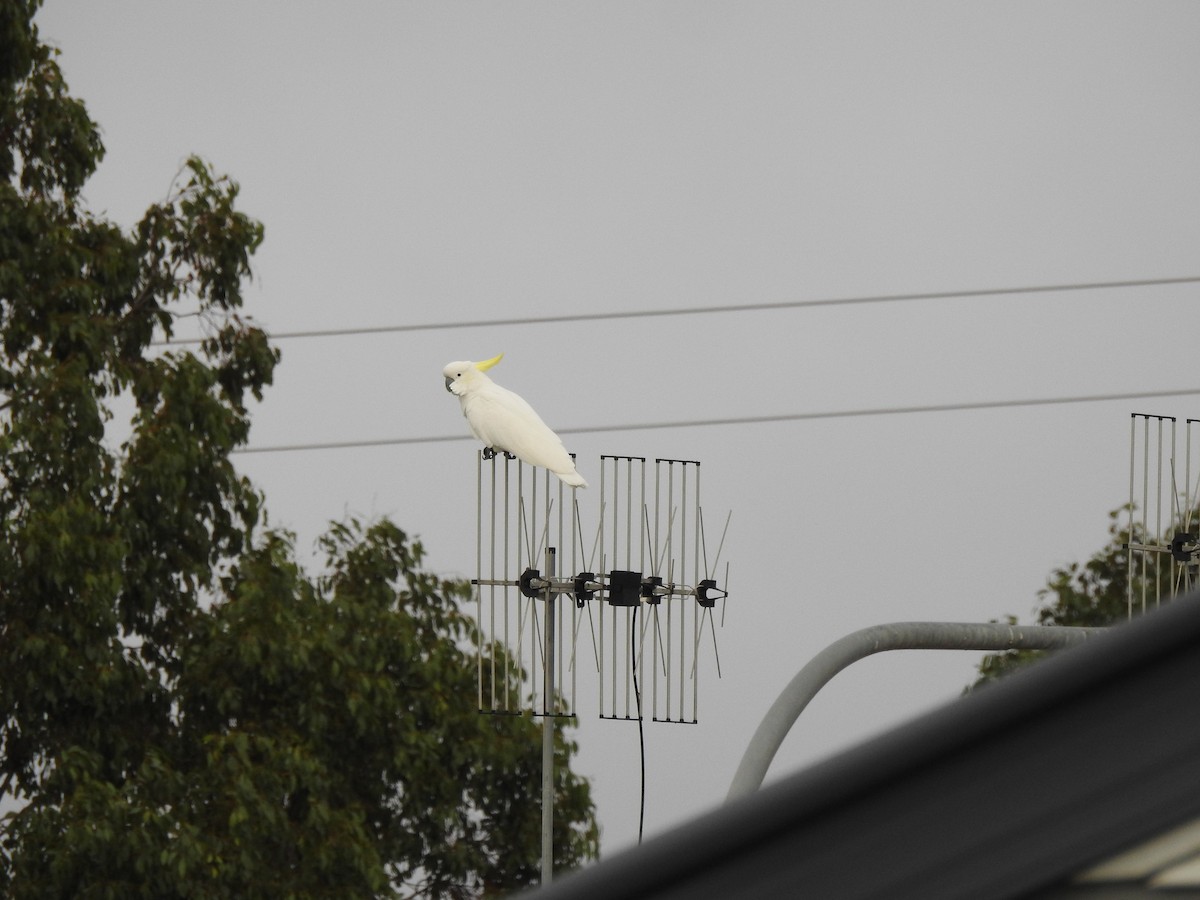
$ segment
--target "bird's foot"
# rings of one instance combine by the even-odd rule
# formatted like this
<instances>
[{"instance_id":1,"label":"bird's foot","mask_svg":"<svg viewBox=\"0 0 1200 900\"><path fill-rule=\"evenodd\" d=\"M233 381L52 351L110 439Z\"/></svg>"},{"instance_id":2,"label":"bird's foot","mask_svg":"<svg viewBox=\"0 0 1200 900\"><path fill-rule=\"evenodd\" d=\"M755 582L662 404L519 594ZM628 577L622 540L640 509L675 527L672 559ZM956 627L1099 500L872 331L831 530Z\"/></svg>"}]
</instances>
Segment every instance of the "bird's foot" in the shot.
<instances>
[{"instance_id":1,"label":"bird's foot","mask_svg":"<svg viewBox=\"0 0 1200 900\"><path fill-rule=\"evenodd\" d=\"M490 447L484 447L482 451L482 458L485 460L489 460L493 459L497 455L494 449Z\"/></svg>"},{"instance_id":2,"label":"bird's foot","mask_svg":"<svg viewBox=\"0 0 1200 900\"><path fill-rule=\"evenodd\" d=\"M511 460L516 459L516 455L507 451L503 451L504 455L507 460Z\"/></svg>"}]
</instances>

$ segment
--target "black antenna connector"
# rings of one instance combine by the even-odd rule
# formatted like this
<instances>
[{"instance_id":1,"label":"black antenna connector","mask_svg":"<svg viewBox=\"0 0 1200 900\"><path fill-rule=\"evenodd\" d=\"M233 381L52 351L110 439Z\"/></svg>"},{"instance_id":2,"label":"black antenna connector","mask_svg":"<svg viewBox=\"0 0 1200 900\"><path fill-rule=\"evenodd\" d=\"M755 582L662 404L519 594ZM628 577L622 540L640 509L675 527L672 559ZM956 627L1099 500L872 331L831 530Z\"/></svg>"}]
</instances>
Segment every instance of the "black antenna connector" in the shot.
<instances>
[{"instance_id":1,"label":"black antenna connector","mask_svg":"<svg viewBox=\"0 0 1200 900\"><path fill-rule=\"evenodd\" d=\"M662 586L663 580L661 576L650 576L642 580L641 587L641 595L644 599L646 603L653 605L659 605L661 601L661 594L655 589Z\"/></svg>"},{"instance_id":2,"label":"black antenna connector","mask_svg":"<svg viewBox=\"0 0 1200 900\"><path fill-rule=\"evenodd\" d=\"M1176 534L1171 542L1170 548L1172 556L1177 562L1184 563L1193 562L1199 548L1197 534L1180 532Z\"/></svg>"},{"instance_id":3,"label":"black antenna connector","mask_svg":"<svg viewBox=\"0 0 1200 900\"><path fill-rule=\"evenodd\" d=\"M591 572L582 572L574 578L572 591L576 606L580 609L584 608L585 604L593 599L597 590L588 588L588 583L595 583L595 574Z\"/></svg>"},{"instance_id":4,"label":"black antenna connector","mask_svg":"<svg viewBox=\"0 0 1200 900\"><path fill-rule=\"evenodd\" d=\"M545 586L541 582L540 570L528 568L522 573L518 583L521 593L528 598L536 598L542 594ZM540 584L535 587L533 583L536 579Z\"/></svg>"},{"instance_id":5,"label":"black antenna connector","mask_svg":"<svg viewBox=\"0 0 1200 900\"><path fill-rule=\"evenodd\" d=\"M714 608L717 599L727 596L726 592L722 591L716 587L716 583L714 579L702 579L698 584L695 590L695 595L700 606L708 608Z\"/></svg>"}]
</instances>

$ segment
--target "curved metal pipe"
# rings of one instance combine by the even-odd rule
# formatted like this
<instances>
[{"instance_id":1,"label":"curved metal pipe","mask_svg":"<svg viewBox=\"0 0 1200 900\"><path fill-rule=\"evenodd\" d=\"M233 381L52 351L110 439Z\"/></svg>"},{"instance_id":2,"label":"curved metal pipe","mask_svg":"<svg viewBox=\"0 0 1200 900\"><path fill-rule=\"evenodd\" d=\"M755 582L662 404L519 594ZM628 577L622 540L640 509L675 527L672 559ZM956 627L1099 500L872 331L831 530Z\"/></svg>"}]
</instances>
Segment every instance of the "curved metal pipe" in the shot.
<instances>
[{"instance_id":1,"label":"curved metal pipe","mask_svg":"<svg viewBox=\"0 0 1200 900\"><path fill-rule=\"evenodd\" d=\"M822 687L850 664L879 652L901 649L942 649L1000 651L1009 649L1056 650L1078 643L1107 629L1058 626L1027 626L993 623L900 622L873 626L856 631L829 645L800 670L771 706L749 743L729 789L726 802L751 794L760 787L770 764L784 739L804 709Z\"/></svg>"}]
</instances>

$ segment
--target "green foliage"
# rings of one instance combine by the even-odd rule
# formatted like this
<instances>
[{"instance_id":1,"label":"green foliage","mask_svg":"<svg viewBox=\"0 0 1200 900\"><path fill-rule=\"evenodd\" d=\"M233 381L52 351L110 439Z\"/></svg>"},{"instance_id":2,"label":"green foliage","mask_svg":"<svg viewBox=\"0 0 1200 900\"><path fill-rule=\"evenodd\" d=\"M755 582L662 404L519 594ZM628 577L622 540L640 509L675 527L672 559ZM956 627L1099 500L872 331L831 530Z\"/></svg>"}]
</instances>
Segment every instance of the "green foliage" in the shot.
<instances>
[{"instance_id":1,"label":"green foliage","mask_svg":"<svg viewBox=\"0 0 1200 900\"><path fill-rule=\"evenodd\" d=\"M249 433L248 402L270 385L279 358L262 331L238 316L262 226L236 209L237 184L190 159L169 195L128 233L82 208L78 192L103 155L103 147L82 103L69 97L52 51L39 43L32 19L38 3L0 0L0 672L0 788L11 808L0 820L0 892L9 897L280 897L469 896L506 891L536 882L540 847L540 731L528 717L482 717L474 710L476 629L460 609L466 588L423 571L421 547L390 522L335 524L323 540L327 574L315 579L300 571L290 536L261 529L262 497L229 461ZM557 750L556 857L564 869L596 856L598 837L588 786L568 769L575 745L560 737ZM195 353L155 347L182 314L199 318L209 335Z\"/></svg>"},{"instance_id":2,"label":"green foliage","mask_svg":"<svg viewBox=\"0 0 1200 900\"><path fill-rule=\"evenodd\" d=\"M1128 545L1147 541L1139 523L1134 522L1132 528L1121 523L1127 518L1129 507L1122 507L1110 513L1109 542L1083 564L1075 563L1054 570L1045 587L1037 593L1041 604L1036 611L1036 624L1053 626L1103 627L1127 620L1129 615L1141 613L1140 598L1144 595L1151 598L1168 598L1178 590L1172 579L1177 570L1167 563L1143 565L1134 560L1132 594L1140 600L1130 609L1130 570ZM1039 658L1039 651L1010 650L985 656L979 666L979 677L971 689L993 681ZM1197 520L1197 510L1186 517L1189 522ZM1010 616L1007 621L1015 623L1017 618Z\"/></svg>"},{"instance_id":3,"label":"green foliage","mask_svg":"<svg viewBox=\"0 0 1200 900\"><path fill-rule=\"evenodd\" d=\"M286 536L269 533L222 577L223 600L196 620L179 647L171 710L156 741L140 740L138 765L115 776L98 750L74 744L55 760L56 802L44 802L45 792L8 822L10 896L44 896L48 884L61 896L234 897L371 897L392 892L418 896L468 896L536 883L540 845L540 761L540 731L530 718L482 717L474 710L473 625L458 607L465 588L419 571L421 548L385 521L365 529L355 523L334 526L325 540L330 574L314 583L301 574ZM556 749L559 778L558 863L569 867L595 855L597 838L587 786L567 769L574 745L561 739Z\"/></svg>"}]
</instances>

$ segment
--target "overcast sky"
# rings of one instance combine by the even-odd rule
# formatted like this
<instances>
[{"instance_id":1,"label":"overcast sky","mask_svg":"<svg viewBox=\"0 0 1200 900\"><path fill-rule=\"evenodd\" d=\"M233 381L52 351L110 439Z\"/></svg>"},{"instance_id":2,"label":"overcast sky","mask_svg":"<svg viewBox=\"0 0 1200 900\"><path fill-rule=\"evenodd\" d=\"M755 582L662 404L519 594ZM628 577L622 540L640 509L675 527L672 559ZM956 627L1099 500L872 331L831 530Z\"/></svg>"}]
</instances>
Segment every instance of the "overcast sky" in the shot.
<instances>
[{"instance_id":1,"label":"overcast sky","mask_svg":"<svg viewBox=\"0 0 1200 900\"><path fill-rule=\"evenodd\" d=\"M38 19L44 38L60 47L66 80L101 125L108 155L84 192L91 207L127 227L166 193L184 158L198 153L242 184L241 208L266 224L247 312L273 332L776 304L798 301L1200 276L1200 3L1180 2L562 2L205 2L49 0ZM1195 389L1196 283L289 339L275 386L256 413L252 446L465 435L466 426L439 373L445 362L507 354L492 376L529 399L552 427L567 429L583 475L595 482L601 452L701 460L706 515L734 514L725 549L733 589L720 638L722 680L707 675L697 726L646 725L648 835L721 802L754 726L793 673L824 646L858 627L898 620L985 621L1011 613L1029 621L1049 571L1101 548L1111 511L1129 498L1130 412L1200 417L1196 396L610 432L607 426ZM295 530L303 554L331 518L387 515L425 542L434 571L470 578L475 570L475 443L458 441L241 455L239 465L266 493L272 524ZM839 676L802 716L771 770L778 777L959 695L981 654L912 651L872 657ZM629 723L598 721L590 693L581 691L578 770L593 780L606 855L637 839L638 735Z\"/></svg>"}]
</instances>

